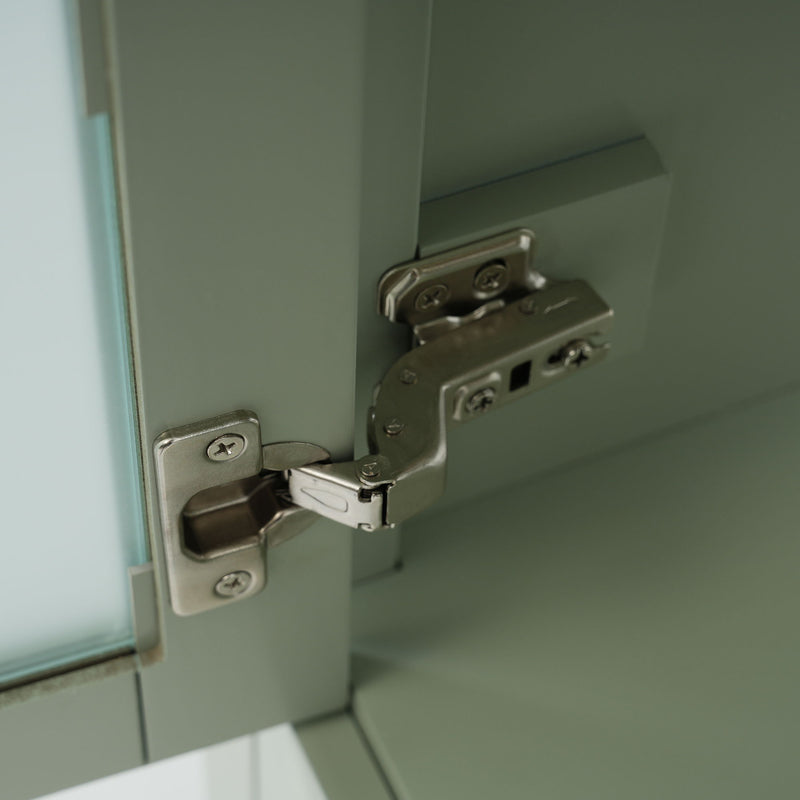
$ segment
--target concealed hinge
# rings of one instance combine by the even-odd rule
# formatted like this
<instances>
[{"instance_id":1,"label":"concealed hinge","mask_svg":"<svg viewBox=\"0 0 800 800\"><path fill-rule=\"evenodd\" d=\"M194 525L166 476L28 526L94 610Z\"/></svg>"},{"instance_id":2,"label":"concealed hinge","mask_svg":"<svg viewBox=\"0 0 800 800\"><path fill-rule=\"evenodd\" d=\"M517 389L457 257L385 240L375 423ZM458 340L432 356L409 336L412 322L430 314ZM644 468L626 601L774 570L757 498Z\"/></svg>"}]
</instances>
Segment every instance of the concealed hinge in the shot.
<instances>
[{"instance_id":1,"label":"concealed hinge","mask_svg":"<svg viewBox=\"0 0 800 800\"><path fill-rule=\"evenodd\" d=\"M411 326L415 345L392 365L376 389L368 420L369 454L357 460L332 463L327 451L307 443L261 444L259 421L253 412L240 411L163 433L155 444L165 549L173 609L180 614L190 614L254 594L266 585L265 551L302 531L319 515L365 531L393 527L431 505L445 491L446 429L475 418L603 359L614 312L584 281L549 281L533 269L534 234L524 228L389 270L379 283L379 311L391 320Z\"/></svg>"}]
</instances>

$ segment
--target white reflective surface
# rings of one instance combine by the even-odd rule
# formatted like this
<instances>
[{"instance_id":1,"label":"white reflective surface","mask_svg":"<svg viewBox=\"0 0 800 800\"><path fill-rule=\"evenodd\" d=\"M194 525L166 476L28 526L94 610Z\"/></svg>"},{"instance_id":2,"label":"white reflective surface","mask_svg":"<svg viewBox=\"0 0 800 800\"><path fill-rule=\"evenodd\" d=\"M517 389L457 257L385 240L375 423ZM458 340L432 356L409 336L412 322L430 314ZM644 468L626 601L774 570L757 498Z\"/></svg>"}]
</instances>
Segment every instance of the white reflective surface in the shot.
<instances>
[{"instance_id":1,"label":"white reflective surface","mask_svg":"<svg viewBox=\"0 0 800 800\"><path fill-rule=\"evenodd\" d=\"M129 644L132 640L126 568L145 559L130 407L124 316L121 311L121 280L113 235L113 203L105 119L83 117L74 62L73 22L64 3L53 0L0 0L0 272L0 400L3 574L0 583L0 681Z\"/></svg>"},{"instance_id":2,"label":"white reflective surface","mask_svg":"<svg viewBox=\"0 0 800 800\"><path fill-rule=\"evenodd\" d=\"M48 800L142 800L244 800L327 800L292 726L287 724L274 727L261 732L105 778L47 796Z\"/></svg>"}]
</instances>

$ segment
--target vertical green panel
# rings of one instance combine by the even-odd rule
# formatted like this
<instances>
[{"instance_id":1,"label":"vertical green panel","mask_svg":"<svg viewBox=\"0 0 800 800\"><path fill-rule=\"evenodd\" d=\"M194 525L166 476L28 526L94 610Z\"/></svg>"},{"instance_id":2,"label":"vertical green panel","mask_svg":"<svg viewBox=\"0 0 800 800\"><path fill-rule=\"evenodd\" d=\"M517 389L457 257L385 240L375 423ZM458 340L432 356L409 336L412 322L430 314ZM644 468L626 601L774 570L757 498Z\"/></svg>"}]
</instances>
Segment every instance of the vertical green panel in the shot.
<instances>
[{"instance_id":1,"label":"vertical green panel","mask_svg":"<svg viewBox=\"0 0 800 800\"><path fill-rule=\"evenodd\" d=\"M418 243L417 229L422 165L422 145L427 85L431 0L411 0L401 3L372 2L368 4L365 67L365 90L362 201L358 308L356 425L356 447L359 455L366 452L367 410L372 401L373 389L395 357L407 349L408 331L376 314L377 283L381 274L394 264L413 259ZM376 534L356 532L354 538L354 578L358 579L390 568L398 560L398 531L381 531Z\"/></svg>"},{"instance_id":2,"label":"vertical green panel","mask_svg":"<svg viewBox=\"0 0 800 800\"><path fill-rule=\"evenodd\" d=\"M140 766L143 762L135 675L131 658L84 670L79 678L53 679L33 687L15 690L6 694L0 707L0 794L4 800L26 800L106 775ZM121 665L127 671L116 671Z\"/></svg>"},{"instance_id":3,"label":"vertical green panel","mask_svg":"<svg viewBox=\"0 0 800 800\"><path fill-rule=\"evenodd\" d=\"M252 408L260 417L264 440L308 440L344 458L352 449L353 423L365 7L362 0L333 4L317 2L232 2L112 2L108 19L113 115L122 184L122 206L133 311L134 342L143 440L151 498L154 494L150 452L155 437L165 428L241 408ZM323 523L269 555L269 586L259 597L191 618L176 618L170 611L161 574L167 660L142 672L143 705L151 757L158 758L274 724L343 706L346 701L350 534L336 525ZM158 538L157 507L150 507L151 527Z\"/></svg>"},{"instance_id":4,"label":"vertical green panel","mask_svg":"<svg viewBox=\"0 0 800 800\"><path fill-rule=\"evenodd\" d=\"M329 800L392 800L392 794L358 729L357 722L348 714L341 714L303 724L297 727L298 738Z\"/></svg>"}]
</instances>

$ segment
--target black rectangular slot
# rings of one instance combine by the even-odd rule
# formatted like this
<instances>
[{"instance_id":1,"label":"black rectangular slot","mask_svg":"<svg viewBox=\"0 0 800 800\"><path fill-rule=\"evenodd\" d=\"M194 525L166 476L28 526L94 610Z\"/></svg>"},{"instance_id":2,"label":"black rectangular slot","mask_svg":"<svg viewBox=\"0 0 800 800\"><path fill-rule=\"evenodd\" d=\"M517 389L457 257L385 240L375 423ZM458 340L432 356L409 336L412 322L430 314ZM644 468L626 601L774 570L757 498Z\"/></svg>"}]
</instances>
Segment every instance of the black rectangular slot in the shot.
<instances>
[{"instance_id":1,"label":"black rectangular slot","mask_svg":"<svg viewBox=\"0 0 800 800\"><path fill-rule=\"evenodd\" d=\"M509 390L513 392L528 385L530 381L531 367L532 362L529 360L519 364L511 370L510 377Z\"/></svg>"}]
</instances>

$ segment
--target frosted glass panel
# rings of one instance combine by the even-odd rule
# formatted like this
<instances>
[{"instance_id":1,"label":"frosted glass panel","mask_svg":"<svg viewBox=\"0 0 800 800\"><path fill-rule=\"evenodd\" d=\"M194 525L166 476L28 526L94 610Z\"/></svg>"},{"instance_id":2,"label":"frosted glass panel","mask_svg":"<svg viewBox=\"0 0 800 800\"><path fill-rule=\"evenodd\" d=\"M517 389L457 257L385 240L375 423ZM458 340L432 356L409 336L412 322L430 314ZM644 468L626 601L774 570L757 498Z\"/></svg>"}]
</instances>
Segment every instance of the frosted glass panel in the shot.
<instances>
[{"instance_id":1,"label":"frosted glass panel","mask_svg":"<svg viewBox=\"0 0 800 800\"><path fill-rule=\"evenodd\" d=\"M146 560L131 398L121 273L114 231L113 185L107 119L83 117L78 86L72 19L66 3L55 0L0 0L0 260L3 284L0 293L0 396L3 578L0 582L0 682L133 644L126 567Z\"/></svg>"}]
</instances>

